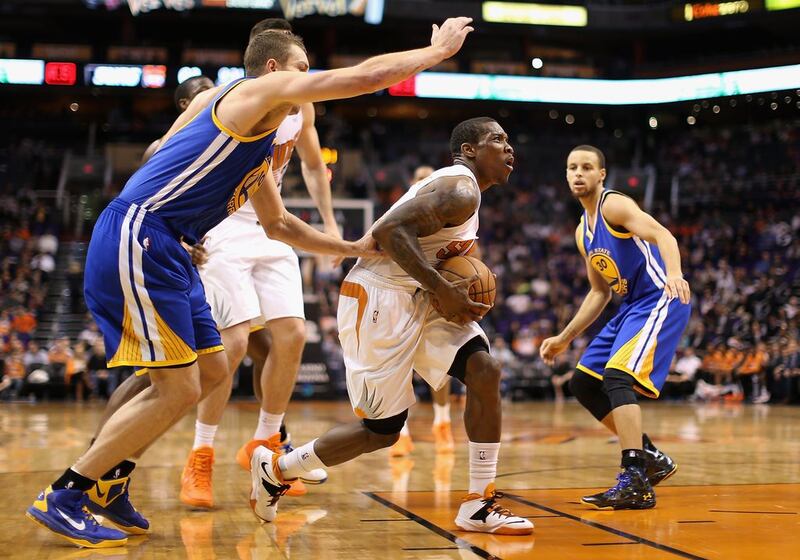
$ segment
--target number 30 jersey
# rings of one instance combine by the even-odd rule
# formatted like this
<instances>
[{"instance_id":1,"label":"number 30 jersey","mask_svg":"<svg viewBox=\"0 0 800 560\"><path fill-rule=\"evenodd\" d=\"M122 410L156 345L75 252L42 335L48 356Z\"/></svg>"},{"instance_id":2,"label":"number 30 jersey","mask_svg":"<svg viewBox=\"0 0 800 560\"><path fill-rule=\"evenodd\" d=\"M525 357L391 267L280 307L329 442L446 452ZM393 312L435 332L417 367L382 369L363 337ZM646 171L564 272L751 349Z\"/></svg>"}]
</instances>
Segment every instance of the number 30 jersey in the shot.
<instances>
[{"instance_id":1,"label":"number 30 jersey","mask_svg":"<svg viewBox=\"0 0 800 560\"><path fill-rule=\"evenodd\" d=\"M623 298L623 302L631 303L655 293L663 290L666 278L664 262L657 247L628 232L621 232L614 229L604 219L602 213L603 202L610 195L627 196L614 190L604 190L598 201L594 231L590 230L588 213L584 212L581 218L578 248L589 261L590 265L606 280L612 290Z\"/></svg>"},{"instance_id":2,"label":"number 30 jersey","mask_svg":"<svg viewBox=\"0 0 800 560\"><path fill-rule=\"evenodd\" d=\"M468 254L476 242L479 223L479 204L474 213L462 224L452 227L446 227L429 236L418 238L419 243L429 264L435 267L441 262L451 257ZM386 279L392 283L410 287L421 287L418 281L413 278L395 262L389 256L377 258L360 258L356 265ZM438 170L412 186L387 212L386 216L399 207L413 199L421 189L438 179L443 177L464 176L478 187L476 178L470 169L463 165L452 165ZM375 223L381 223L382 218Z\"/></svg>"}]
</instances>

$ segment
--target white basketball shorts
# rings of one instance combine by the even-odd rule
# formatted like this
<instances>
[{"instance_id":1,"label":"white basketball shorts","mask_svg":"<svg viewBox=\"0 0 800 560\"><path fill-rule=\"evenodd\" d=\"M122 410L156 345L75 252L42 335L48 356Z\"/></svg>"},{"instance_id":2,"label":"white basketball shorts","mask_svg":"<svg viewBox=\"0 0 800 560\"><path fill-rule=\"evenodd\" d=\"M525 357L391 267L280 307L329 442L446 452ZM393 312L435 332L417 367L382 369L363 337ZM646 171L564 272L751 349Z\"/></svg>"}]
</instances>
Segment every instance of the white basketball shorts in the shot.
<instances>
[{"instance_id":1,"label":"white basketball shorts","mask_svg":"<svg viewBox=\"0 0 800 560\"><path fill-rule=\"evenodd\" d=\"M297 256L289 245L268 238L260 225L253 221L234 218L227 219L208 233L204 243L208 253L208 260L199 270L213 317L221 330L249 320L255 326L275 319L289 317L305 318L303 300L301 275Z\"/></svg>"},{"instance_id":2,"label":"white basketball shorts","mask_svg":"<svg viewBox=\"0 0 800 560\"><path fill-rule=\"evenodd\" d=\"M462 326L445 320L432 307L428 293L413 286L398 285L356 265L350 272L343 283L339 299L337 318L345 365L348 392L355 415L363 418L378 419L391 417L404 411L416 402L411 380L414 370L434 389L440 389L450 378L447 374L459 349L475 336L481 336L489 347L488 338L476 322Z\"/></svg>"}]
</instances>

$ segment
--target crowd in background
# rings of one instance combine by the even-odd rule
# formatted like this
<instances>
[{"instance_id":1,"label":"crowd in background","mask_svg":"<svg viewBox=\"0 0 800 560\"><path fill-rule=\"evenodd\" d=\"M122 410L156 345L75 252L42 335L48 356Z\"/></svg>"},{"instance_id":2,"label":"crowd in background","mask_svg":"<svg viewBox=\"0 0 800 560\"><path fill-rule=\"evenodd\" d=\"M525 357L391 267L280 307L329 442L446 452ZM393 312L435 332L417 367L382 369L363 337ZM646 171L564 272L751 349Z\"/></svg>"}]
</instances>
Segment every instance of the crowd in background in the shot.
<instances>
[{"instance_id":1,"label":"crowd in background","mask_svg":"<svg viewBox=\"0 0 800 560\"><path fill-rule=\"evenodd\" d=\"M508 186L487 190L482 201L479 245L482 258L497 276L497 303L482 323L504 368L503 392L510 398L569 397L568 380L585 344L612 314L618 302L612 303L598 322L576 341L551 369L537 358L541 340L558 332L574 314L588 289L584 262L574 245L574 232L581 208L570 196L564 178L564 155L577 143L594 143L606 149L609 167L630 165L634 158L654 162L660 177L676 176L680 203L670 213L670 192L658 192L652 214L675 234L681 248L685 276L693 289L693 314L663 393L665 399L726 400L781 403L800 402L800 170L800 123L778 121L766 124L681 130L663 135L636 156L629 136L612 140L603 131L548 135L547 143L538 143L522 131L509 130L517 152L517 167ZM91 323L79 340L56 340L47 352L31 338L58 242L56 222L34 198L31 184L15 183L0 159L0 213L4 219L0 247L3 295L0 311L0 341L3 345L4 371L0 394L33 392L36 384L24 382L40 365L63 363L63 367L49 367L50 375L63 380L71 396L107 395L128 372L104 370L102 341ZM423 134L387 134L384 125L377 123L348 138L349 131L333 128L331 139L362 146L363 171L336 188L339 196L370 197L379 216L404 192L416 164L448 165L447 132L431 128ZM317 273L310 288L320 296L322 344L329 369L339 377L343 366L336 336L335 313L342 270Z\"/></svg>"}]
</instances>

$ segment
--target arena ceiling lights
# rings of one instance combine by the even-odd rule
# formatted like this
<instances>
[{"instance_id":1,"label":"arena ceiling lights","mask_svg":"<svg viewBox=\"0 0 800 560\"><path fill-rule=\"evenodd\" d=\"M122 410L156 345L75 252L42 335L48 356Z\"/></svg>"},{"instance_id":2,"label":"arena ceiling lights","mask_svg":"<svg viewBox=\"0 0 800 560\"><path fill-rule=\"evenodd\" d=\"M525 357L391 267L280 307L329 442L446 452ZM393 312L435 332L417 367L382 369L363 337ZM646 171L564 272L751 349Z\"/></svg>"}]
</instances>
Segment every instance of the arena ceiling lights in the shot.
<instances>
[{"instance_id":1,"label":"arena ceiling lights","mask_svg":"<svg viewBox=\"0 0 800 560\"><path fill-rule=\"evenodd\" d=\"M424 72L411 79L389 89L390 95L434 98L604 105L633 105L669 103L693 100L800 88L800 65L786 66L667 78L623 80L560 78Z\"/></svg>"}]
</instances>

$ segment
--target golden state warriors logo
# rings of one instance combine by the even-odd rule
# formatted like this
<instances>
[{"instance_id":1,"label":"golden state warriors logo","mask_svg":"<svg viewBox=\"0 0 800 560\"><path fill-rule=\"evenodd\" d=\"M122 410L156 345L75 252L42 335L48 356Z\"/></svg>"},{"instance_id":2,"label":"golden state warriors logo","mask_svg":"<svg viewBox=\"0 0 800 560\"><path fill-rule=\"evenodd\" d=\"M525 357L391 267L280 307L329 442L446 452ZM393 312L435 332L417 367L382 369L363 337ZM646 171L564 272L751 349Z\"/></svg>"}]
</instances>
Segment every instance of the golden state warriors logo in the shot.
<instances>
[{"instance_id":1,"label":"golden state warriors logo","mask_svg":"<svg viewBox=\"0 0 800 560\"><path fill-rule=\"evenodd\" d=\"M621 277L619 268L606 249L596 249L591 252L589 256L590 264L606 281L614 292L622 296L628 293L628 280Z\"/></svg>"},{"instance_id":2,"label":"golden state warriors logo","mask_svg":"<svg viewBox=\"0 0 800 560\"><path fill-rule=\"evenodd\" d=\"M251 196L261 188L265 179L265 175L269 167L269 163L266 159L261 165L253 169L246 174L234 191L226 206L228 215L232 214L247 202Z\"/></svg>"}]
</instances>

